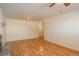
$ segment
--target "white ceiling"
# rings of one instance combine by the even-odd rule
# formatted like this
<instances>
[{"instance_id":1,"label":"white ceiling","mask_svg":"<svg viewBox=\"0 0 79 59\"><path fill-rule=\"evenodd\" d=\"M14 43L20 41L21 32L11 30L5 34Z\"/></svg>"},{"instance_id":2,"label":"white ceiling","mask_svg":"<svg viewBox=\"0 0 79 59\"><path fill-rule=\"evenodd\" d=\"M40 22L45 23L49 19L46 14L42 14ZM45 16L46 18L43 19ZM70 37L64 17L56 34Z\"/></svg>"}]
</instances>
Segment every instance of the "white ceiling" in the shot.
<instances>
[{"instance_id":1,"label":"white ceiling","mask_svg":"<svg viewBox=\"0 0 79 59\"><path fill-rule=\"evenodd\" d=\"M77 9L79 8L79 4L78 3L74 4L69 5L71 6L65 7L62 3L61 5L59 4L54 5L53 7L49 7L49 5L52 3L0 3L0 9L1 7L4 13L5 17L10 18L24 19L25 19L26 16L32 16L32 20L36 20L39 21L49 17L54 16L60 13L59 10L60 12L60 7L61 7L63 12L67 12L72 10Z\"/></svg>"}]
</instances>

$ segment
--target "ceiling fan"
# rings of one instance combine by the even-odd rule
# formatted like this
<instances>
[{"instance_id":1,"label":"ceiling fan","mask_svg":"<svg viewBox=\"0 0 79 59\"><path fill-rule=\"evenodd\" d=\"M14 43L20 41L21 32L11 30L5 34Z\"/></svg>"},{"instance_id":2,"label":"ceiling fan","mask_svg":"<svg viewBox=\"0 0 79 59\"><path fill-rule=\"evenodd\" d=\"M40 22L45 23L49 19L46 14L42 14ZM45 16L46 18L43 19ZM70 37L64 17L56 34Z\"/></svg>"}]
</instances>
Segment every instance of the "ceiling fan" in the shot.
<instances>
[{"instance_id":1,"label":"ceiling fan","mask_svg":"<svg viewBox=\"0 0 79 59\"><path fill-rule=\"evenodd\" d=\"M70 5L70 3L63 3L66 7ZM55 5L57 3L53 3L48 7L51 7Z\"/></svg>"}]
</instances>

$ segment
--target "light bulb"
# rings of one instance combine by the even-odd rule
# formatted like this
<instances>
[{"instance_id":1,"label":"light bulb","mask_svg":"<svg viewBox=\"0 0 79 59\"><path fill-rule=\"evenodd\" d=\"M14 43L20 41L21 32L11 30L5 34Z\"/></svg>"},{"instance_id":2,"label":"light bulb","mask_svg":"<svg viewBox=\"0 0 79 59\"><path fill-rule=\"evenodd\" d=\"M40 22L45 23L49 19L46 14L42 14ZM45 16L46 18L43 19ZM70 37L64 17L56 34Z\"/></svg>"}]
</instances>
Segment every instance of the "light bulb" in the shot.
<instances>
[{"instance_id":1,"label":"light bulb","mask_svg":"<svg viewBox=\"0 0 79 59\"><path fill-rule=\"evenodd\" d=\"M28 16L26 19L30 19Z\"/></svg>"}]
</instances>

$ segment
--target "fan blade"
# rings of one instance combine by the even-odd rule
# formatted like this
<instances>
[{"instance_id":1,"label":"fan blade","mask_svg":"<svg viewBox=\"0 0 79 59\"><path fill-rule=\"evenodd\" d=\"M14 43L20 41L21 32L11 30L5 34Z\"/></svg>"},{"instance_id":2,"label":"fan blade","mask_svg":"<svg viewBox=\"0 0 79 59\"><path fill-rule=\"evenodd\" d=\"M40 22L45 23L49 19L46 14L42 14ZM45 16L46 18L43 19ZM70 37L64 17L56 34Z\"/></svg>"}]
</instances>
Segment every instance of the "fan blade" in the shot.
<instances>
[{"instance_id":1,"label":"fan blade","mask_svg":"<svg viewBox=\"0 0 79 59\"><path fill-rule=\"evenodd\" d=\"M69 6L71 4L69 3L64 3L65 6Z\"/></svg>"},{"instance_id":2,"label":"fan blade","mask_svg":"<svg viewBox=\"0 0 79 59\"><path fill-rule=\"evenodd\" d=\"M48 7L51 7L56 4L54 3L53 3Z\"/></svg>"}]
</instances>

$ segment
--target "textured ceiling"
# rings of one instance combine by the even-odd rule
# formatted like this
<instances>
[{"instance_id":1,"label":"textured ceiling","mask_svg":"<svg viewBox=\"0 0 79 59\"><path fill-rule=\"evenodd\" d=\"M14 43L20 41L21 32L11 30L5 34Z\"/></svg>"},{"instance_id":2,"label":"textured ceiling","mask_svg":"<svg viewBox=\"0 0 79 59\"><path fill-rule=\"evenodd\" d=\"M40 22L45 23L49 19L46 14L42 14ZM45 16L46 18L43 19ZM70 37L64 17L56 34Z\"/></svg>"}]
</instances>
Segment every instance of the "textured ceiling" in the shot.
<instances>
[{"instance_id":1,"label":"textured ceiling","mask_svg":"<svg viewBox=\"0 0 79 59\"><path fill-rule=\"evenodd\" d=\"M79 8L79 4L75 3L77 4L71 4L70 6L66 7L62 4L56 4L52 7L50 7L48 6L52 3L0 3L0 9L1 7L4 13L5 17L10 18L24 19L25 19L26 16L32 16L32 19L30 20L35 20L39 21L45 19L49 17L54 16L60 13L60 8L64 14L65 11L66 12L76 9L78 9Z\"/></svg>"}]
</instances>

